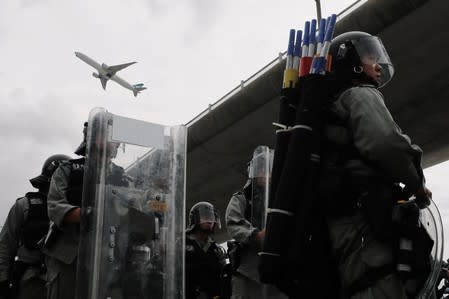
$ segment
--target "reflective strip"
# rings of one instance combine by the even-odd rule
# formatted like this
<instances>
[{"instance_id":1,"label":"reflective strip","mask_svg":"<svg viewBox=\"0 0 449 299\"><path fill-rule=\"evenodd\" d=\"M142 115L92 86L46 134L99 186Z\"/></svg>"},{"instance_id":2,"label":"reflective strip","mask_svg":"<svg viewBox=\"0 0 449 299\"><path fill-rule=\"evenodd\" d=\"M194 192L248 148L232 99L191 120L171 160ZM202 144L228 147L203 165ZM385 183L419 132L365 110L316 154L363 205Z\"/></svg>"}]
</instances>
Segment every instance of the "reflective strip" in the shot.
<instances>
[{"instance_id":1,"label":"reflective strip","mask_svg":"<svg viewBox=\"0 0 449 299\"><path fill-rule=\"evenodd\" d=\"M285 125L279 123L273 122L272 125L276 127L278 127L282 129L287 129L288 127L289 126Z\"/></svg>"},{"instance_id":2,"label":"reflective strip","mask_svg":"<svg viewBox=\"0 0 449 299\"><path fill-rule=\"evenodd\" d=\"M281 133L291 132L290 131L289 129L279 129L275 131L276 134Z\"/></svg>"},{"instance_id":3,"label":"reflective strip","mask_svg":"<svg viewBox=\"0 0 449 299\"><path fill-rule=\"evenodd\" d=\"M399 248L402 250L412 251L413 249L413 245L412 241L403 237L404 238L400 238L399 244Z\"/></svg>"},{"instance_id":4,"label":"reflective strip","mask_svg":"<svg viewBox=\"0 0 449 299\"><path fill-rule=\"evenodd\" d=\"M310 160L314 161L318 161L318 163L321 159L320 155L314 154L310 154Z\"/></svg>"},{"instance_id":5,"label":"reflective strip","mask_svg":"<svg viewBox=\"0 0 449 299\"><path fill-rule=\"evenodd\" d=\"M280 254L265 252L258 252L258 254L259 256L264 255L272 256L276 257L280 257L281 256Z\"/></svg>"},{"instance_id":6,"label":"reflective strip","mask_svg":"<svg viewBox=\"0 0 449 299\"><path fill-rule=\"evenodd\" d=\"M310 158L311 161L320 162L320 155L316 154L312 154L311 153Z\"/></svg>"},{"instance_id":7,"label":"reflective strip","mask_svg":"<svg viewBox=\"0 0 449 299\"><path fill-rule=\"evenodd\" d=\"M403 264L399 264L398 263L397 268L398 271L409 272L412 270L410 265Z\"/></svg>"},{"instance_id":8,"label":"reflective strip","mask_svg":"<svg viewBox=\"0 0 449 299\"><path fill-rule=\"evenodd\" d=\"M296 125L294 126L288 129L291 129L289 130L301 129L305 129L311 131L313 131L312 127L303 125Z\"/></svg>"},{"instance_id":9,"label":"reflective strip","mask_svg":"<svg viewBox=\"0 0 449 299\"><path fill-rule=\"evenodd\" d=\"M267 208L267 214L272 213L277 213L284 214L290 216L294 216L294 213L284 210L271 208Z\"/></svg>"}]
</instances>

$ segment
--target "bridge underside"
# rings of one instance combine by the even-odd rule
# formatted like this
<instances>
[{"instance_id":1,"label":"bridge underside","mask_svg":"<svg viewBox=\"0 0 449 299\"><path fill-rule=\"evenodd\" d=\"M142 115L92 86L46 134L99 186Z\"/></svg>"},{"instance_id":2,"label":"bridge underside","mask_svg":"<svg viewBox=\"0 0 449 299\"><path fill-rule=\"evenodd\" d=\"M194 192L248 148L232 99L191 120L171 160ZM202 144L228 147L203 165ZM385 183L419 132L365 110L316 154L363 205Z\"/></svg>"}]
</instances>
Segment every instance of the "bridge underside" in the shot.
<instances>
[{"instance_id":1,"label":"bridge underside","mask_svg":"<svg viewBox=\"0 0 449 299\"><path fill-rule=\"evenodd\" d=\"M337 22L335 35L348 31L360 30L380 36L386 46L395 67L395 75L391 82L381 91L385 94L386 103L400 127L424 150L424 166L427 167L449 159L449 87L449 59L447 55L449 48L449 31L446 24L449 13L449 2L438 0L370 0ZM253 150L257 145L264 144L274 148L275 137L272 122L277 121L279 93L285 61L280 59L274 62L263 72L236 90L224 101L188 124L187 189L187 206L188 210L196 201L210 201L219 209L222 219L230 196L242 187L246 178L246 163L250 160ZM221 241L228 238L223 228L217 235L217 240Z\"/></svg>"}]
</instances>

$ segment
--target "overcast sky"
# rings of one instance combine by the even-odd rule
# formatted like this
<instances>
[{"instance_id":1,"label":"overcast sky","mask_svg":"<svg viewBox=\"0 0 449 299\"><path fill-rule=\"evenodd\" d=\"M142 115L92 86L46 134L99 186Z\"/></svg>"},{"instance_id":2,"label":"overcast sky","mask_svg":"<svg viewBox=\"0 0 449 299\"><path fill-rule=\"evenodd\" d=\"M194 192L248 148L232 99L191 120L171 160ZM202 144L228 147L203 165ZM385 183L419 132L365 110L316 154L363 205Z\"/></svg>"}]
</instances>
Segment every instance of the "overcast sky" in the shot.
<instances>
[{"instance_id":1,"label":"overcast sky","mask_svg":"<svg viewBox=\"0 0 449 299\"><path fill-rule=\"evenodd\" d=\"M180 0L176 1L158 0L63 0L0 0L0 125L1 129L0 148L1 183L0 216L1 225L15 199L32 190L28 180L39 173L43 162L48 156L57 153L72 155L82 138L82 125L92 108L100 106L115 114L168 125L186 123L237 85L263 67L286 48L289 28L303 29L304 21L315 17L315 0ZM111 65L135 61L139 62L120 72L120 76L132 84L143 83L149 88L134 99L132 92L110 81L105 92L101 87L100 81L92 76L93 69L74 56L74 51L80 51L100 63ZM445 220L449 217L448 204L442 204L446 199L444 181L448 167L440 165L426 171L428 181ZM354 0L322 1L323 16L339 12L351 4Z\"/></svg>"}]
</instances>

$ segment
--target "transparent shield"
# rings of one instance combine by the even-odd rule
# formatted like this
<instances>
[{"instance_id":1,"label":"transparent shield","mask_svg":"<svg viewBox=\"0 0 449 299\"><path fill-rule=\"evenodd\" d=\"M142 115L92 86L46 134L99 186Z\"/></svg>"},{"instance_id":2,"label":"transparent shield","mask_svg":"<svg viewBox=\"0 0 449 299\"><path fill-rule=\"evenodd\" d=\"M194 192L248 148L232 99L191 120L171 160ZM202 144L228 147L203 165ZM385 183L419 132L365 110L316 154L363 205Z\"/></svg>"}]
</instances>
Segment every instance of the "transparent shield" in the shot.
<instances>
[{"instance_id":1,"label":"transparent shield","mask_svg":"<svg viewBox=\"0 0 449 299\"><path fill-rule=\"evenodd\" d=\"M418 296L415 298L419 299L432 298L432 295L435 289L435 285L437 281L443 261L443 254L444 238L443 227L441 217L439 211L437 207L432 200L431 203L427 208L421 210L420 220L421 224L425 227L428 233L434 242L433 248L432 248L430 260L431 266L431 272Z\"/></svg>"},{"instance_id":2,"label":"transparent shield","mask_svg":"<svg viewBox=\"0 0 449 299\"><path fill-rule=\"evenodd\" d=\"M77 291L77 298L112 298L162 298L183 298L183 267L185 203L184 191L185 177L186 128L182 126L169 127L117 116L98 108L90 113L87 140L87 154L83 198L80 249L78 264Z\"/></svg>"},{"instance_id":3,"label":"transparent shield","mask_svg":"<svg viewBox=\"0 0 449 299\"><path fill-rule=\"evenodd\" d=\"M253 226L257 227L261 230L265 229L269 195L269 190L270 186L273 155L274 151L266 146L259 146L254 150L252 159L249 166L249 177L251 180L252 195L251 202L251 222Z\"/></svg>"}]
</instances>

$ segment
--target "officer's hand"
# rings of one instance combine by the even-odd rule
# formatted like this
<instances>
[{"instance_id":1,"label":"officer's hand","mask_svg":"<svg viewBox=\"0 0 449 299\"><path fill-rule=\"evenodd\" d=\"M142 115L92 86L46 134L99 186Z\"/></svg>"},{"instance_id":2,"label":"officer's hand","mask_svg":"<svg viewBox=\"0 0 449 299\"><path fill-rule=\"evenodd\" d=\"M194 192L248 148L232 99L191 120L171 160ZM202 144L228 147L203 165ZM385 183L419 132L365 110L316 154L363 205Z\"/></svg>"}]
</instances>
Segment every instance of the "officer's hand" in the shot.
<instances>
[{"instance_id":1,"label":"officer's hand","mask_svg":"<svg viewBox=\"0 0 449 299\"><path fill-rule=\"evenodd\" d=\"M430 201L432 198L432 193L427 187L423 186L422 188L418 189L415 193L416 202L419 208L422 209L430 205Z\"/></svg>"},{"instance_id":2,"label":"officer's hand","mask_svg":"<svg viewBox=\"0 0 449 299\"><path fill-rule=\"evenodd\" d=\"M80 223L80 213L81 209L78 207L76 208L75 208L66 213L66 214L63 221L66 223Z\"/></svg>"},{"instance_id":3,"label":"officer's hand","mask_svg":"<svg viewBox=\"0 0 449 299\"><path fill-rule=\"evenodd\" d=\"M262 243L264 239L265 235L265 230L261 230L263 231L260 231L255 234L255 238L258 242Z\"/></svg>"}]
</instances>

